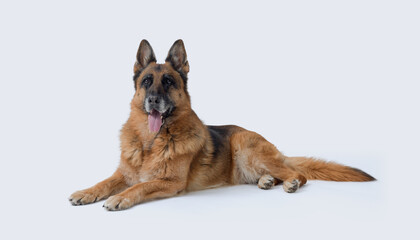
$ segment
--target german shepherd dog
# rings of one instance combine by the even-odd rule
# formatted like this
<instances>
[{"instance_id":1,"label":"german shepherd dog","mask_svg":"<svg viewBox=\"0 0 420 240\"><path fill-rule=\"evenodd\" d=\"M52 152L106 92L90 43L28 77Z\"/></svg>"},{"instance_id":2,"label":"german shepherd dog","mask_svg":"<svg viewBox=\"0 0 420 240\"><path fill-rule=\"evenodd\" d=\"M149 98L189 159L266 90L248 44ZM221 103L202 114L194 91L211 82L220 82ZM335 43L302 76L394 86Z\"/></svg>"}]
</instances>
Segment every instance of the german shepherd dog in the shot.
<instances>
[{"instance_id":1,"label":"german shepherd dog","mask_svg":"<svg viewBox=\"0 0 420 240\"><path fill-rule=\"evenodd\" d=\"M183 40L177 40L170 49L164 64L157 64L153 50L147 40L141 40L134 66L134 81L135 93L131 102L131 112L127 122L123 125L120 136L121 144L121 153L120 164L113 175L90 188L73 193L68 200L74 205L82 205L96 202L105 198L104 208L111 211L127 209L137 204L155 199L171 197L185 192L238 184L257 184L260 189L269 189L282 182L284 191L292 194L309 180L348 181L371 181L375 180L372 176L358 169L312 158L302 157L286 157L272 144L256 133L234 125L218 126L205 126L192 109L190 96L187 90L187 75L190 69Z\"/></svg>"}]
</instances>

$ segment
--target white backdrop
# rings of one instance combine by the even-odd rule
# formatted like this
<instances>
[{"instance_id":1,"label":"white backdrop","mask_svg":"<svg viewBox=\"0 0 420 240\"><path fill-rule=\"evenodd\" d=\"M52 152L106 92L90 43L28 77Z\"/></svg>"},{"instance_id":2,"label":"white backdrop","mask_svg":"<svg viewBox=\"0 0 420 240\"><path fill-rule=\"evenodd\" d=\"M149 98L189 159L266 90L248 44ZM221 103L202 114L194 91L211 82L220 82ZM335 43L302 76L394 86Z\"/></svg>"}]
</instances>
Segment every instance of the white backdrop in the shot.
<instances>
[{"instance_id":1,"label":"white backdrop","mask_svg":"<svg viewBox=\"0 0 420 240\"><path fill-rule=\"evenodd\" d=\"M419 4L414 1L354 1L213 1L205 3L197 1L117 1L1 1L0 6L0 110L1 204L1 239L113 239L215 239L219 238L250 239L262 238L363 239L385 237L404 239L419 239L415 215L419 213L416 175L419 165L419 41ZM236 124L260 133L287 155L317 156L362 169L376 177L380 181L369 183L341 183L312 181L294 194L286 194L280 186L270 191L263 191L254 186L247 185L196 192L184 196L142 204L124 212L105 212L101 203L78 207L71 206L66 199L72 192L92 185L110 175L116 169L119 159L119 129L128 116L130 99L133 94L132 68L140 39L148 39L153 47L159 62L163 62L172 43L179 37L185 42L190 65L189 87L194 109L206 124Z\"/></svg>"}]
</instances>

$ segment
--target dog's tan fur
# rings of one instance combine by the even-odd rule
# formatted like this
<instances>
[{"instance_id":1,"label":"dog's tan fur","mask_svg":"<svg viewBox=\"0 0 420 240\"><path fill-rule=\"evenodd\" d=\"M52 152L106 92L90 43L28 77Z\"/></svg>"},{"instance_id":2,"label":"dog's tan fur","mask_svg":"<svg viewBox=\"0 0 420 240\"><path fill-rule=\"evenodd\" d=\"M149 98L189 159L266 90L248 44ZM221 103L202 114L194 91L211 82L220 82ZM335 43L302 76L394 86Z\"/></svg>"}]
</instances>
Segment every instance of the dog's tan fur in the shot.
<instances>
[{"instance_id":1,"label":"dog's tan fur","mask_svg":"<svg viewBox=\"0 0 420 240\"><path fill-rule=\"evenodd\" d=\"M315 179L335 181L370 181L374 178L360 170L329 162L303 157L287 157L277 150L275 146L255 132L249 131L237 126L205 126L191 108L190 98L186 86L186 80L181 77L189 72L189 67L184 46L181 40L176 41L171 49L166 62L162 64L157 64L154 58L153 51L147 41L143 40L140 45L134 69L140 79L148 73L158 78L164 74L171 74L179 87L170 91L170 97L175 104L176 109L165 121L158 133L151 132L148 127L148 115L144 112L145 89L141 87L140 81L136 81L136 91L131 103L131 114L121 130L121 157L119 167L111 177L90 188L73 193L69 199L73 205L81 205L95 202L104 199L108 199L103 206L108 210L121 210L149 200L174 196L182 192L199 190L227 185L246 184L256 184L263 189L267 189L282 181L285 192L293 192L306 183L307 179Z\"/></svg>"}]
</instances>

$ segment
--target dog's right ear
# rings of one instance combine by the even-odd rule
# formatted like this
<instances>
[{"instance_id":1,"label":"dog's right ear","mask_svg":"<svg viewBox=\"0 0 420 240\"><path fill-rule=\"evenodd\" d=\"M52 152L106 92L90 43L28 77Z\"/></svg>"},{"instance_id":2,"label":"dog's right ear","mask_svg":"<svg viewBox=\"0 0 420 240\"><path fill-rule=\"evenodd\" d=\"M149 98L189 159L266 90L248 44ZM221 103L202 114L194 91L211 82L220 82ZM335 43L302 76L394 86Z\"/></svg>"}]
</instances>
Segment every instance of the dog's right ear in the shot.
<instances>
[{"instance_id":1,"label":"dog's right ear","mask_svg":"<svg viewBox=\"0 0 420 240\"><path fill-rule=\"evenodd\" d=\"M136 61L134 65L134 73L136 73L143 69L144 68L149 64L152 62L156 62L156 58L155 55L151 46L147 40L143 39L141 42L137 52Z\"/></svg>"}]
</instances>

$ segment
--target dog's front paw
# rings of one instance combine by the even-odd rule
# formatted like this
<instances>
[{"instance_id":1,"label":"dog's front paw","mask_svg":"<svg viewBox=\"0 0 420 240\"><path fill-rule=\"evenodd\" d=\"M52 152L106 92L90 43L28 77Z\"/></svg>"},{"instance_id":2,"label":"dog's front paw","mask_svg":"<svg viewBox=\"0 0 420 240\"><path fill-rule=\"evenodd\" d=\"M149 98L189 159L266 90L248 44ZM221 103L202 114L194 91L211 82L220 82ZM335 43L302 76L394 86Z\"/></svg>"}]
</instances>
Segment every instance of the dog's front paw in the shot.
<instances>
[{"instance_id":1,"label":"dog's front paw","mask_svg":"<svg viewBox=\"0 0 420 240\"><path fill-rule=\"evenodd\" d=\"M291 181L284 181L283 185L283 189L287 192L290 193L297 192L295 191L299 188L300 184L300 181L296 179L295 179Z\"/></svg>"},{"instance_id":2,"label":"dog's front paw","mask_svg":"<svg viewBox=\"0 0 420 240\"><path fill-rule=\"evenodd\" d=\"M81 190L74 193L68 198L71 204L74 205L83 205L96 202L96 201L100 200L97 194L92 193L89 191L85 190Z\"/></svg>"},{"instance_id":3,"label":"dog's front paw","mask_svg":"<svg viewBox=\"0 0 420 240\"><path fill-rule=\"evenodd\" d=\"M106 210L113 211L123 210L132 207L134 204L134 202L130 199L122 196L116 195L109 197L105 202L103 206Z\"/></svg>"}]
</instances>

